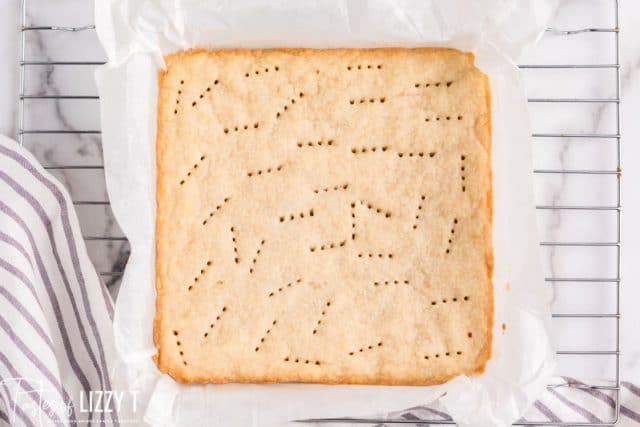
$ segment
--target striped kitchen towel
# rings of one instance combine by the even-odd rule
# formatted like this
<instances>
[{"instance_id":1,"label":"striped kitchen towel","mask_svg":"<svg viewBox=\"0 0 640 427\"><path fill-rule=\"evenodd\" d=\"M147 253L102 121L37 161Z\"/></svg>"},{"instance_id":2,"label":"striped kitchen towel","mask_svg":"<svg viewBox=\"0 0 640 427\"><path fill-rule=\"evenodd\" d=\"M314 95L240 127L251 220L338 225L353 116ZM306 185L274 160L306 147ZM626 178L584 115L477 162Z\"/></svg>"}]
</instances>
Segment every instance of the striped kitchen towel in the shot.
<instances>
[{"instance_id":1,"label":"striped kitchen towel","mask_svg":"<svg viewBox=\"0 0 640 427\"><path fill-rule=\"evenodd\" d=\"M575 378L565 377L555 378L554 387L549 387L545 393L539 398L519 421L528 425L602 425L615 425L619 427L640 427L640 387L628 381L621 381L621 387L617 391L613 385L600 388L593 388ZM437 403L427 406L421 406L390 414L389 418L406 420L408 422L415 421L416 425L421 427L436 426L438 421L450 421L451 419ZM375 427L390 426L393 424L383 424ZM431 423L420 420L433 420Z\"/></svg>"},{"instance_id":2,"label":"striped kitchen towel","mask_svg":"<svg viewBox=\"0 0 640 427\"><path fill-rule=\"evenodd\" d=\"M112 389L109 373L115 356L111 317L112 302L88 257L72 202L66 191L51 174L42 168L33 156L15 142L0 135L0 425L23 426L118 425L118 412L103 410L104 404Z\"/></svg>"}]
</instances>

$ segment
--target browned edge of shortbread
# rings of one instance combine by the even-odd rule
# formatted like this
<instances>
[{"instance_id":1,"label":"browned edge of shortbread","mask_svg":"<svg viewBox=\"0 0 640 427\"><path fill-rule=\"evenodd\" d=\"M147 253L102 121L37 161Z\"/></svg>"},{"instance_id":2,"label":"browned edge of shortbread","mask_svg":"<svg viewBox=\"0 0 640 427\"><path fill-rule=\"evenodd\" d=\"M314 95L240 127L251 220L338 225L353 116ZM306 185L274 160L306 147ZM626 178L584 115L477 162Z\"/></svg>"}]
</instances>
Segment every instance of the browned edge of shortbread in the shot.
<instances>
[{"instance_id":1,"label":"browned edge of shortbread","mask_svg":"<svg viewBox=\"0 0 640 427\"><path fill-rule=\"evenodd\" d=\"M490 164L488 171L489 177L489 189L487 193L487 201L488 225L485 230L486 242L485 257L487 265L487 288L486 292L489 296L488 301L487 332L487 336L483 350L478 360L477 370L473 374L481 374L485 372L486 365L492 354L494 313L493 275L494 267L494 257L492 237L493 219L493 185L492 152L492 120L491 97L490 82L488 76L481 72L484 77L485 100L487 105L488 121L485 125L484 130L484 138L482 138L482 142L487 151Z\"/></svg>"}]
</instances>

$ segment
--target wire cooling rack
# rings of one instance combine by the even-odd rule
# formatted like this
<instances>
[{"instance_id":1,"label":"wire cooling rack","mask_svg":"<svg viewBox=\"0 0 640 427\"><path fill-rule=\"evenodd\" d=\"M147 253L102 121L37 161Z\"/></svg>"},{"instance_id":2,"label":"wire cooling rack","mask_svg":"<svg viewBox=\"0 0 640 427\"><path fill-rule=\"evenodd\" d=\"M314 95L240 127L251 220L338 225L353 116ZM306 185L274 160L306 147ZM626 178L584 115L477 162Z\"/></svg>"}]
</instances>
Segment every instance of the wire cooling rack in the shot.
<instances>
[{"instance_id":1,"label":"wire cooling rack","mask_svg":"<svg viewBox=\"0 0 640 427\"><path fill-rule=\"evenodd\" d=\"M535 168L534 173L538 193L551 192L549 200L536 205L540 225L558 229L558 223L577 225L577 238L544 239L540 244L551 260L545 286L553 286L556 292L553 319L559 335L588 337L575 348L563 348L568 340L560 338L558 344L558 377L579 377L582 383L567 381L551 384L548 388L569 387L597 389L610 395L615 401L615 407L610 420L602 423L586 423L580 420L559 423L542 420L521 422L517 425L615 425L620 409L620 329L621 167L619 9L619 0L603 0L611 15L612 25L599 27L573 25L572 29L549 28L546 35L554 48L573 37L595 36L588 42L608 52L611 57L601 63L592 61L558 64L543 60L520 65L527 83L543 82L567 71L571 80L585 79L578 87L586 87L604 83L609 85L609 93L584 96L583 92L566 96L554 93L528 99L536 127L535 115L563 115L562 107L568 106L568 114L574 114L582 105L595 106L595 118L608 113L612 125L606 130L597 122L587 129L570 130L551 128L533 132L534 152L545 145L561 157L571 154L602 157L593 147L605 147L614 153L603 155L611 162L604 167L587 162L594 167L570 168L563 164L553 168ZM58 176L70 188L92 260L115 295L128 253L128 244L115 225L105 190L100 146L99 107L92 76L94 68L104 63L103 58L87 58L88 53L100 52L93 25L65 24L64 2L78 7L76 0L66 0L52 8L37 0L22 0L22 9L18 139L20 143L33 151L50 171ZM320 422L411 424L426 422L433 424L452 424L451 420L381 419L344 419L314 420ZM583 193L600 193L600 199L573 197L565 203L553 190L553 179L559 177L562 185ZM49 52L48 41L61 35L56 54ZM589 264L601 262L610 265L606 271L589 268ZM71 84L55 85L57 75L66 75ZM560 265L566 256L573 257L573 269ZM75 124L68 110L82 116L81 124ZM87 150L81 161L73 162L73 154ZM62 53L74 53L71 60L56 58ZM582 301L578 305L562 304L566 301ZM600 230L599 234L588 233L580 230ZM84 148L66 149L74 143ZM92 243L104 246L92 251ZM589 73L590 77L579 77L581 72ZM597 293L606 288L607 296ZM92 20L90 10L86 21Z\"/></svg>"}]
</instances>

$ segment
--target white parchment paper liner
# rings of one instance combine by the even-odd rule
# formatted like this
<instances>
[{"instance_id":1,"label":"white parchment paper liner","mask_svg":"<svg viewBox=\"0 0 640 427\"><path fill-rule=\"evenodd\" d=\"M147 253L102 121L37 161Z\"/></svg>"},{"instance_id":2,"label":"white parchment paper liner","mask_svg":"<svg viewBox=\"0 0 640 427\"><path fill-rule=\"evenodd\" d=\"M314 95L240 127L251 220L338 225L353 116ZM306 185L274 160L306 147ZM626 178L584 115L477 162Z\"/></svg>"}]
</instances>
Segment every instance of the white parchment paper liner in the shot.
<instances>
[{"instance_id":1,"label":"white parchment paper liner","mask_svg":"<svg viewBox=\"0 0 640 427\"><path fill-rule=\"evenodd\" d=\"M436 398L460 426L505 426L516 420L544 388L554 369L551 335L550 290L545 287L539 261L532 181L530 126L520 74L514 64L515 58L539 36L554 5L554 0L486 0L378 1L352 0L298 1L100 0L95 3L98 34L108 56L108 63L96 72L101 104L102 133L106 180L113 211L132 248L117 301L114 327L117 347L121 361L118 380L139 392L138 415L153 426L204 425L236 426L281 426L292 420L317 417L383 417L385 413L428 403ZM483 375L469 378L462 376L442 385L417 387L389 386L336 386L293 384L180 385L159 372L150 357L155 353L151 330L155 307L154 265L156 78L163 54L192 47L285 47L447 46L475 52L477 66L490 76L492 89L494 217L495 270L494 274L495 312L493 355Z\"/></svg>"}]
</instances>

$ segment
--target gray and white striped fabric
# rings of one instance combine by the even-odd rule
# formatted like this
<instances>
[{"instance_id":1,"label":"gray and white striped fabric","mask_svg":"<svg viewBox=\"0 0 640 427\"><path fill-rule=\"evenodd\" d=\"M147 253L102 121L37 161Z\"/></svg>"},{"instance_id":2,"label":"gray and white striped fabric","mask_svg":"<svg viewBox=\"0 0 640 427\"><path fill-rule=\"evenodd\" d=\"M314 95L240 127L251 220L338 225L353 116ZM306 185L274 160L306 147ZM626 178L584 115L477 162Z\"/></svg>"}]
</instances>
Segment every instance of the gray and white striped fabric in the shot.
<instances>
[{"instance_id":1,"label":"gray and white striped fabric","mask_svg":"<svg viewBox=\"0 0 640 427\"><path fill-rule=\"evenodd\" d=\"M568 423L572 425L587 423L587 425L611 425L616 419L616 391L588 388L585 383L569 377L562 377L553 382L560 385L554 388L549 388L532 406L520 421L536 425L536 423ZM640 387L630 382L622 381L620 391L620 404L616 427L640 427ZM437 403L433 405L417 407L391 414L391 418L399 418L407 420L452 420ZM416 424L423 427L436 424L421 422Z\"/></svg>"},{"instance_id":2,"label":"gray and white striped fabric","mask_svg":"<svg viewBox=\"0 0 640 427\"><path fill-rule=\"evenodd\" d=\"M90 401L99 391L112 390L109 370L114 358L112 323L112 302L88 257L70 197L58 181L40 166L33 156L15 142L0 135L0 425L23 426L118 425L117 412L97 411Z\"/></svg>"},{"instance_id":3,"label":"gray and white striped fabric","mask_svg":"<svg viewBox=\"0 0 640 427\"><path fill-rule=\"evenodd\" d=\"M118 412L113 411L106 413L90 405L88 397L113 388L109 374L115 355L112 328L112 302L88 258L73 206L65 189L25 150L13 141L0 136L0 425L22 426L119 425ZM615 391L584 388L584 384L573 378L558 378L562 386L549 389L533 406L522 420L535 423L570 421L582 423L607 423L615 418ZM640 426L640 386L622 380L619 426ZM426 419L442 420L450 418L438 406L412 408L389 416L408 420ZM420 421L419 426L430 425Z\"/></svg>"}]
</instances>

